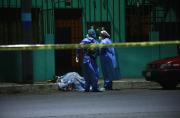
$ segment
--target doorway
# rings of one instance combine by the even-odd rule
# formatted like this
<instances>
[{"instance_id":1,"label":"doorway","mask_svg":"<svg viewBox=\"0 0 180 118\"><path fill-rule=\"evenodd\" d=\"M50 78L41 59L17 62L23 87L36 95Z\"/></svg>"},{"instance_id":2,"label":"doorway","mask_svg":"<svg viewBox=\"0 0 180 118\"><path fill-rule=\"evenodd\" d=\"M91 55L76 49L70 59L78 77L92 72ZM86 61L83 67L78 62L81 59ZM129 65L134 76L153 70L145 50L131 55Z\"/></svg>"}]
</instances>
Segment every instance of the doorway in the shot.
<instances>
[{"instance_id":1,"label":"doorway","mask_svg":"<svg viewBox=\"0 0 180 118\"><path fill-rule=\"evenodd\" d=\"M55 37L55 43L58 44L75 44L79 43L82 38L82 19L81 21L82 13L82 9L56 9L55 12L55 24L56 28ZM80 64L75 62L76 52L76 50L74 49L69 49L65 50L56 50L55 53L55 71L56 75L64 75L65 73L72 72L72 71L77 72L80 74L81 74L81 68Z\"/></svg>"}]
</instances>

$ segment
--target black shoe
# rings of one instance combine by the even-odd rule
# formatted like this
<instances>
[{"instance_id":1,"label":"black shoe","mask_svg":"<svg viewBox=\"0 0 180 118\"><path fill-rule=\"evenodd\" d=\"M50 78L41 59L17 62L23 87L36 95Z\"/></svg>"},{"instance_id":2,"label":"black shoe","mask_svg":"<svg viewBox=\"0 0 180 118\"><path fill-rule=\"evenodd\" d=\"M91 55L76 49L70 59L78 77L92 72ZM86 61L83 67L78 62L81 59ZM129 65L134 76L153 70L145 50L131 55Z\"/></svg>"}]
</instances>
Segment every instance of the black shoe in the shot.
<instances>
[{"instance_id":1,"label":"black shoe","mask_svg":"<svg viewBox=\"0 0 180 118\"><path fill-rule=\"evenodd\" d=\"M106 88L104 89L106 90L114 90L110 87Z\"/></svg>"},{"instance_id":2,"label":"black shoe","mask_svg":"<svg viewBox=\"0 0 180 118\"><path fill-rule=\"evenodd\" d=\"M104 90L99 89L96 89L92 90L92 92L103 92Z\"/></svg>"},{"instance_id":3,"label":"black shoe","mask_svg":"<svg viewBox=\"0 0 180 118\"><path fill-rule=\"evenodd\" d=\"M112 86L110 85L105 87L104 86L105 90L112 90Z\"/></svg>"},{"instance_id":4,"label":"black shoe","mask_svg":"<svg viewBox=\"0 0 180 118\"><path fill-rule=\"evenodd\" d=\"M84 92L89 92L89 90L84 90Z\"/></svg>"}]
</instances>

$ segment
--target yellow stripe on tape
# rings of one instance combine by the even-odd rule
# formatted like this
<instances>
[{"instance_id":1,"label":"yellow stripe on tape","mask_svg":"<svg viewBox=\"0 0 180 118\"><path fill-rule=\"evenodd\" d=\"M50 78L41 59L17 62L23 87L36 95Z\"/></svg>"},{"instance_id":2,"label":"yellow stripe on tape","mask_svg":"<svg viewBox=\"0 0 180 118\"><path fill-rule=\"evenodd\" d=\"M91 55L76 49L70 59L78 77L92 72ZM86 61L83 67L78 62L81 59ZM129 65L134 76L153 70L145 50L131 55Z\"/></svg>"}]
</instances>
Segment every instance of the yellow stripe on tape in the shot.
<instances>
[{"instance_id":1,"label":"yellow stripe on tape","mask_svg":"<svg viewBox=\"0 0 180 118\"><path fill-rule=\"evenodd\" d=\"M164 45L180 45L180 41L155 41L151 42L136 42L120 43L104 44L85 44L87 45L81 44L32 44L28 45L28 44L23 45L25 44L11 45L0 45L0 51L22 51L39 50L49 50L54 49L58 50L62 49L61 50L69 49L86 48L95 48L112 47L128 47L141 46L141 47L145 46L149 46Z\"/></svg>"}]
</instances>

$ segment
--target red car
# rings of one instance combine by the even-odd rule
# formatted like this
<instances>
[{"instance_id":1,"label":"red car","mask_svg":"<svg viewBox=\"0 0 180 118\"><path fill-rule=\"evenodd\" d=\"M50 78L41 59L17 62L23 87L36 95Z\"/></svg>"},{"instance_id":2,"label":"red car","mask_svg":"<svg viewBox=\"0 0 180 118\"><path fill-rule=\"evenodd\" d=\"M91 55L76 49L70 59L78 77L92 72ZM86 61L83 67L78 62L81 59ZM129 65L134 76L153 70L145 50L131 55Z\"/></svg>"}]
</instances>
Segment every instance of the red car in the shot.
<instances>
[{"instance_id":1,"label":"red car","mask_svg":"<svg viewBox=\"0 0 180 118\"><path fill-rule=\"evenodd\" d=\"M163 88L167 89L171 89L176 88L176 87L180 82L180 54L179 56L171 57L158 60L152 62L148 64L147 65L146 69L142 72L143 75L147 81L151 81L158 82Z\"/></svg>"}]
</instances>

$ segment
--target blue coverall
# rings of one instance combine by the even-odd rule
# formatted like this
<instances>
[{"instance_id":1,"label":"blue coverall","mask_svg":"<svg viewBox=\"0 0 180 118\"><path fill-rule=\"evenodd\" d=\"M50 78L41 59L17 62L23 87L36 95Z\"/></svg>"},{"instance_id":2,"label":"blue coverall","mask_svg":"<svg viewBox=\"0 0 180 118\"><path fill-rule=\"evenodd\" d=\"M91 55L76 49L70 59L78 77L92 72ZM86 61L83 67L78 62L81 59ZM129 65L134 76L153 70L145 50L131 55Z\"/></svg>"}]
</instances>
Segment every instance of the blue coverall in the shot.
<instances>
[{"instance_id":1,"label":"blue coverall","mask_svg":"<svg viewBox=\"0 0 180 118\"><path fill-rule=\"evenodd\" d=\"M100 59L102 70L103 75L104 79L104 88L107 89L112 89L112 81L113 79L117 79L116 76L116 72L115 70L117 66L117 63L115 53L115 49L113 48L101 48L100 51ZM111 39L107 38L104 38L103 40L102 38L100 44L110 44L112 43Z\"/></svg>"},{"instance_id":2,"label":"blue coverall","mask_svg":"<svg viewBox=\"0 0 180 118\"><path fill-rule=\"evenodd\" d=\"M83 49L83 64L82 64L84 77L85 81L85 91L90 91L90 86L92 86L92 91L98 91L98 80L99 76L98 67L96 61L96 57L98 53L98 50L96 49ZM84 38L81 42L81 44L84 44L97 43L97 42L94 38L90 37L86 37L88 38Z\"/></svg>"}]
</instances>

